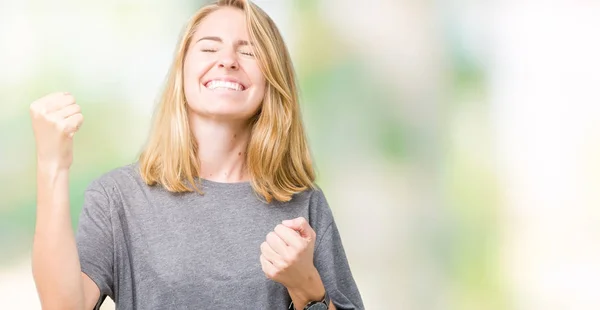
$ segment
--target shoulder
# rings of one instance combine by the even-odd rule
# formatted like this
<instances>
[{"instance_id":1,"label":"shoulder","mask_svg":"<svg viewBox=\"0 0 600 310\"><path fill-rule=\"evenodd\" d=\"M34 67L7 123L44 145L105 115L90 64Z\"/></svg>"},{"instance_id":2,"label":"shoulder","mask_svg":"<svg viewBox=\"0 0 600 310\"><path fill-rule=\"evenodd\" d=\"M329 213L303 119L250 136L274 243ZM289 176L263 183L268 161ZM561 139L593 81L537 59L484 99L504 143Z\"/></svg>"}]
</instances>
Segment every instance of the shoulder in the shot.
<instances>
[{"instance_id":1,"label":"shoulder","mask_svg":"<svg viewBox=\"0 0 600 310\"><path fill-rule=\"evenodd\" d=\"M92 180L86 189L86 192L94 191L102 193L110 197L118 192L122 192L137 188L145 184L140 176L138 163L133 163L127 165L121 166L108 171Z\"/></svg>"},{"instance_id":2,"label":"shoulder","mask_svg":"<svg viewBox=\"0 0 600 310\"><path fill-rule=\"evenodd\" d=\"M332 211L326 198L323 190L319 186L315 185L315 187L307 190L303 192L308 204L309 218L309 222L312 227L316 227L323 228L329 226L334 220Z\"/></svg>"}]
</instances>

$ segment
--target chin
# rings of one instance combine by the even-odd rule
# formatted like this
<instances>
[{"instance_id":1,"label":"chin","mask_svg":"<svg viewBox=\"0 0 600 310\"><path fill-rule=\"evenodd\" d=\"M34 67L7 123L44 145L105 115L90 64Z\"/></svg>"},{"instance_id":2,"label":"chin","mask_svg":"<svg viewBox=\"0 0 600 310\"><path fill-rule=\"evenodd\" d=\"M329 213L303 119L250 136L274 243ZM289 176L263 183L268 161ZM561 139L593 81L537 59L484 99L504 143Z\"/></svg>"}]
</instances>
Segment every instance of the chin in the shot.
<instances>
[{"instance_id":1,"label":"chin","mask_svg":"<svg viewBox=\"0 0 600 310\"><path fill-rule=\"evenodd\" d=\"M253 111L243 110L238 107L240 106L233 106L226 104L219 105L214 105L209 107L203 106L196 108L192 107L193 112L201 117L210 119L223 120L231 120L242 121L249 120L255 112Z\"/></svg>"}]
</instances>

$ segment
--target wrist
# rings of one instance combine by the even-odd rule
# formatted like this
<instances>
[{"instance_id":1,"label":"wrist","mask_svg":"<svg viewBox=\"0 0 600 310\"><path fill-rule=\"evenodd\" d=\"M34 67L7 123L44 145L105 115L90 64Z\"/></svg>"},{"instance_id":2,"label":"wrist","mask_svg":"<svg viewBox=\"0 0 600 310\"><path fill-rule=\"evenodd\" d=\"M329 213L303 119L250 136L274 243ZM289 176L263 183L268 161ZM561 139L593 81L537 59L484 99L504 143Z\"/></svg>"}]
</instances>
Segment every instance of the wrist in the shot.
<instances>
[{"instance_id":1,"label":"wrist","mask_svg":"<svg viewBox=\"0 0 600 310\"><path fill-rule=\"evenodd\" d=\"M37 178L38 190L52 190L58 185L66 183L68 184L69 176L69 168L63 168L55 164L46 163L42 163L38 162L37 169Z\"/></svg>"},{"instance_id":2,"label":"wrist","mask_svg":"<svg viewBox=\"0 0 600 310\"><path fill-rule=\"evenodd\" d=\"M57 163L38 159L37 162L37 172L43 175L51 175L64 174L69 172L69 167L66 167Z\"/></svg>"},{"instance_id":3,"label":"wrist","mask_svg":"<svg viewBox=\"0 0 600 310\"><path fill-rule=\"evenodd\" d=\"M318 272L315 267L308 275L306 280L302 284L297 287L287 289L293 302L295 309L298 310L304 309L307 304L312 301L319 301L324 299L325 293L325 289L322 281Z\"/></svg>"}]
</instances>

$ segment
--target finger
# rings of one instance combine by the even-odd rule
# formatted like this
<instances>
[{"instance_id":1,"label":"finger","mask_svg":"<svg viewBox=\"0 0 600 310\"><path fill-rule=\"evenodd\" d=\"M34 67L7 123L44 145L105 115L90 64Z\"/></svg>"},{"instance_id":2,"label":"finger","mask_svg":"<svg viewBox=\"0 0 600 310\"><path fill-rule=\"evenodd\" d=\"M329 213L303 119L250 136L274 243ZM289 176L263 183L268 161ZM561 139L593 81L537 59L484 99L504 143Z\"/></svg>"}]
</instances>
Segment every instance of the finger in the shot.
<instances>
[{"instance_id":1,"label":"finger","mask_svg":"<svg viewBox=\"0 0 600 310\"><path fill-rule=\"evenodd\" d=\"M269 232L266 237L266 241L271 248L278 254L281 256L285 256L285 255L287 251L287 244L274 232Z\"/></svg>"},{"instance_id":2,"label":"finger","mask_svg":"<svg viewBox=\"0 0 600 310\"><path fill-rule=\"evenodd\" d=\"M71 116L81 112L81 107L77 104L71 104L53 112L51 115L52 117L56 117L56 119L65 119Z\"/></svg>"},{"instance_id":3,"label":"finger","mask_svg":"<svg viewBox=\"0 0 600 310\"><path fill-rule=\"evenodd\" d=\"M274 231L286 244L295 248L301 248L303 245L303 240L301 236L299 233L292 229L288 227L281 224L280 224L275 227Z\"/></svg>"},{"instance_id":4,"label":"finger","mask_svg":"<svg viewBox=\"0 0 600 310\"><path fill-rule=\"evenodd\" d=\"M30 109L32 113L38 114L45 115L51 112L50 109L54 109L52 102L59 100L65 95L61 92L62 93L52 93L40 98L36 100L30 105Z\"/></svg>"},{"instance_id":5,"label":"finger","mask_svg":"<svg viewBox=\"0 0 600 310\"><path fill-rule=\"evenodd\" d=\"M302 237L309 238L313 237L312 234L313 231L308 222L304 217L299 217L292 220L283 220L282 224L298 232L299 232Z\"/></svg>"},{"instance_id":6,"label":"finger","mask_svg":"<svg viewBox=\"0 0 600 310\"><path fill-rule=\"evenodd\" d=\"M83 116L81 113L77 113L65 119L64 124L62 129L64 133L68 134L71 136L76 132L78 131L81 126L83 122Z\"/></svg>"},{"instance_id":7,"label":"finger","mask_svg":"<svg viewBox=\"0 0 600 310\"><path fill-rule=\"evenodd\" d=\"M275 276L276 272L276 268L261 254L259 258L261 265L263 271L268 278L272 278Z\"/></svg>"},{"instance_id":8,"label":"finger","mask_svg":"<svg viewBox=\"0 0 600 310\"><path fill-rule=\"evenodd\" d=\"M265 242L263 242L260 247L262 255L273 265L279 268L284 268L285 266L284 265L283 258L278 254Z\"/></svg>"},{"instance_id":9,"label":"finger","mask_svg":"<svg viewBox=\"0 0 600 310\"><path fill-rule=\"evenodd\" d=\"M75 103L75 98L71 94L62 92L64 93L57 93L51 94L41 99L42 100L41 105L45 106L43 108L45 113L51 113L61 109L62 108Z\"/></svg>"}]
</instances>

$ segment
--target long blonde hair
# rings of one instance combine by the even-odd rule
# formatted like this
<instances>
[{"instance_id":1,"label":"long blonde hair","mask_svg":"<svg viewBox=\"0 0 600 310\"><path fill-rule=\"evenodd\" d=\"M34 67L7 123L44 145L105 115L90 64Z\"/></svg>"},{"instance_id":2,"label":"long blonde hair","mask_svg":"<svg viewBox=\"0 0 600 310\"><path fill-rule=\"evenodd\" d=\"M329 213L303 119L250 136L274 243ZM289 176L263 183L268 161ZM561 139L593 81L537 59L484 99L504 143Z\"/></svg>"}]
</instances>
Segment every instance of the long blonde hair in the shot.
<instances>
[{"instance_id":1,"label":"long blonde hair","mask_svg":"<svg viewBox=\"0 0 600 310\"><path fill-rule=\"evenodd\" d=\"M200 166L197 155L199 146L194 138L189 126L187 106L183 90L183 66L185 56L198 25L209 14L223 7L232 7L240 9L245 12L250 40L255 44L255 54L261 70L267 81L264 98L257 114L251 120L251 135L247 151L246 164L253 189L269 203L274 198L279 201L289 201L294 194L314 186L315 174L300 114L298 94L294 70L288 50L278 29L270 17L261 9L249 1L243 0L221 0L200 9L189 21L182 35L163 91L156 109L149 138L139 158L140 173L147 185L160 184L170 192L186 192L195 191L202 193L196 185L196 180L200 175Z\"/></svg>"}]
</instances>

